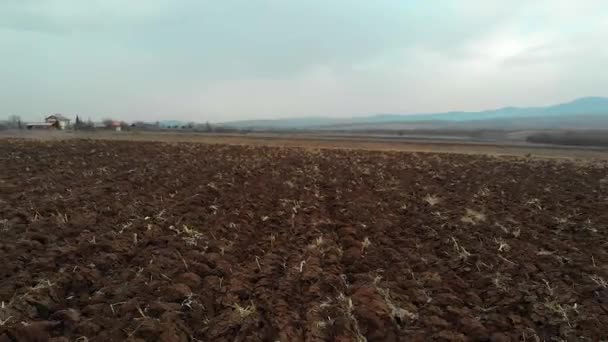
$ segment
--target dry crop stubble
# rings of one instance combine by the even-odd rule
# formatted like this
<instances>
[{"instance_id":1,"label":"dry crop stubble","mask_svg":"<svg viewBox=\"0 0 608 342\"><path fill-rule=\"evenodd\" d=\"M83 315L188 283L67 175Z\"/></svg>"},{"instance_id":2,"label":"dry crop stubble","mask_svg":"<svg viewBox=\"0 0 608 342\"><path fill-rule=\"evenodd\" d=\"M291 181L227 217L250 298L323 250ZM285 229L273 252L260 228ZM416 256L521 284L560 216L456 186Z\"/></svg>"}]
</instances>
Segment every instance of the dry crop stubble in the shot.
<instances>
[{"instance_id":1,"label":"dry crop stubble","mask_svg":"<svg viewBox=\"0 0 608 342\"><path fill-rule=\"evenodd\" d=\"M72 140L48 142L13 140L0 143L0 153L6 161L1 176L0 259L5 261L0 273L0 339L26 340L65 337L71 340L105 341L126 339L186 341L191 340L363 340L372 341L485 340L602 340L608 320L607 253L608 196L606 164L449 154L385 152L141 142Z\"/></svg>"}]
</instances>

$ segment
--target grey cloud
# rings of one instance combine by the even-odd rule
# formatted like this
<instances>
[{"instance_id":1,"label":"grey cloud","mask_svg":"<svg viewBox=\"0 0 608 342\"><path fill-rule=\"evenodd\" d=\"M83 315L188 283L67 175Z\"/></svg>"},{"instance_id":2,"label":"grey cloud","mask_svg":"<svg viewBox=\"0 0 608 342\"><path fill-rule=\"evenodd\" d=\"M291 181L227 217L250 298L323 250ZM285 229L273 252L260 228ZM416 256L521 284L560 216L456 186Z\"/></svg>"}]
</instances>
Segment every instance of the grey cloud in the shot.
<instances>
[{"instance_id":1,"label":"grey cloud","mask_svg":"<svg viewBox=\"0 0 608 342\"><path fill-rule=\"evenodd\" d=\"M0 86L0 111L27 115L47 111L83 112L93 115L118 115L128 118L159 118L165 115L184 119L213 120L217 116L239 118L300 115L345 115L371 112L479 109L490 106L535 104L529 88L536 87L537 98L560 100L558 96L577 93L566 85L551 84L566 79L586 90L607 85L598 76L587 82L579 75L590 75L605 55L596 47L608 31L600 18L608 14L608 8L600 1L590 0L578 8L575 0L451 1L415 2L411 1L315 0L306 1L268 0L248 1L86 0L8 0L0 2L0 51L4 59L0 67L0 78L12 80ZM526 45L530 36L538 37L538 42Z\"/></svg>"}]
</instances>

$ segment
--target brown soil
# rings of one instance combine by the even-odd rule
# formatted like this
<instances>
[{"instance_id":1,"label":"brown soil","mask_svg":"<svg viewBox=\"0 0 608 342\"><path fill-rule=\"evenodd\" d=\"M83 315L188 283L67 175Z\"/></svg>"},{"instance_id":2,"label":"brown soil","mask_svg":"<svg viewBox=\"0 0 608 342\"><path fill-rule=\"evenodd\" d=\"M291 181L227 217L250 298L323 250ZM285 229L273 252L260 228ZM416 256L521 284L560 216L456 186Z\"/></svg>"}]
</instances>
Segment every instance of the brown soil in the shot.
<instances>
[{"instance_id":1,"label":"brown soil","mask_svg":"<svg viewBox=\"0 0 608 342\"><path fill-rule=\"evenodd\" d=\"M368 341L597 341L608 338L608 168L605 163L579 163L451 154L431 154L140 142L71 140L38 142L22 140L2 140L0 146L0 322L0 341Z\"/></svg>"},{"instance_id":2,"label":"brown soil","mask_svg":"<svg viewBox=\"0 0 608 342\"><path fill-rule=\"evenodd\" d=\"M380 151L396 151L446 153L479 154L502 156L516 156L549 159L592 160L608 160L608 148L573 147L533 144L518 142L491 143L473 142L427 141L400 139L381 139L376 137L363 135L357 136L334 137L321 134L317 135L304 133L298 134L264 133L236 134L171 132L151 132L143 131L117 132L97 131L93 132L79 131L0 131L0 138L18 138L42 140L46 141L53 140L85 139L121 141L178 142L258 146L292 147L334 149L350 149Z\"/></svg>"}]
</instances>

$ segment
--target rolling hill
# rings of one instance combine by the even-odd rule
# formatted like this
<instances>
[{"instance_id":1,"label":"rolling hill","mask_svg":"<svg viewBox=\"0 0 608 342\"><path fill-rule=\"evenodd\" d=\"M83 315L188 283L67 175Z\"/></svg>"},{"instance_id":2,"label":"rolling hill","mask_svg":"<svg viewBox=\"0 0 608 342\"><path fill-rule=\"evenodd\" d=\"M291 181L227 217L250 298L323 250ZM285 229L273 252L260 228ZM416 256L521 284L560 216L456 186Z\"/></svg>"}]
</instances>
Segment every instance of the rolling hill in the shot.
<instances>
[{"instance_id":1,"label":"rolling hill","mask_svg":"<svg viewBox=\"0 0 608 342\"><path fill-rule=\"evenodd\" d=\"M227 127L243 129L278 129L353 130L388 129L501 129L507 130L525 129L608 129L608 97L585 97L570 102L544 107L507 107L498 109L475 112L456 111L441 113L415 114L382 114L345 119L314 117L292 118L269 120L252 120L221 123L219 125Z\"/></svg>"}]
</instances>

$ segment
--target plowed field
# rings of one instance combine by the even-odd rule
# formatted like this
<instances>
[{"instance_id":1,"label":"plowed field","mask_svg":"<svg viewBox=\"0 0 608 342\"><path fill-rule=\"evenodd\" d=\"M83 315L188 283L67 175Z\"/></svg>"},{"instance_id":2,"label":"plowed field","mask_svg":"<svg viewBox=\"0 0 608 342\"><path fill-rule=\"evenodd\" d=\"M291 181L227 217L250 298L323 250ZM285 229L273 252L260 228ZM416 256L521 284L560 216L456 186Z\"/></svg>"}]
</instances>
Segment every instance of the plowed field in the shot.
<instances>
[{"instance_id":1,"label":"plowed field","mask_svg":"<svg viewBox=\"0 0 608 342\"><path fill-rule=\"evenodd\" d=\"M449 154L431 154L140 142L70 140L50 142L4 140L0 142L0 341L548 341L597 341L608 339L608 171L606 164Z\"/></svg>"}]
</instances>

